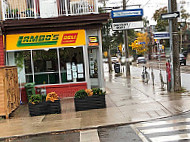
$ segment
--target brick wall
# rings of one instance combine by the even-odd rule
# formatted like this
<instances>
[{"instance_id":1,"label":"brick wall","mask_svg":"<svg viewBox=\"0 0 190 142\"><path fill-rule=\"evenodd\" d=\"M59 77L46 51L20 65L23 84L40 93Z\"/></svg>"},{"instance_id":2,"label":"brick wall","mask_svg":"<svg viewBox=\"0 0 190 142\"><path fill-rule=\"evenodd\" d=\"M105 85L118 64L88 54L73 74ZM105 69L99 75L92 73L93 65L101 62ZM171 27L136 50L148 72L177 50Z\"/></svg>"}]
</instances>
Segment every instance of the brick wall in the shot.
<instances>
[{"instance_id":1,"label":"brick wall","mask_svg":"<svg viewBox=\"0 0 190 142\"><path fill-rule=\"evenodd\" d=\"M5 65L4 60L4 50L3 41L3 37L4 36L0 35L0 65Z\"/></svg>"},{"instance_id":2,"label":"brick wall","mask_svg":"<svg viewBox=\"0 0 190 142\"><path fill-rule=\"evenodd\" d=\"M69 97L74 97L75 92L82 89L86 89L87 87L87 83L73 83L71 84L64 84L56 85L46 86L45 89L46 87L46 92L47 94L51 92L56 92L59 96L60 98ZM26 93L25 88L22 88L21 91L21 99L23 103L27 103L27 97ZM45 87L41 87L39 88L43 88Z\"/></svg>"}]
</instances>

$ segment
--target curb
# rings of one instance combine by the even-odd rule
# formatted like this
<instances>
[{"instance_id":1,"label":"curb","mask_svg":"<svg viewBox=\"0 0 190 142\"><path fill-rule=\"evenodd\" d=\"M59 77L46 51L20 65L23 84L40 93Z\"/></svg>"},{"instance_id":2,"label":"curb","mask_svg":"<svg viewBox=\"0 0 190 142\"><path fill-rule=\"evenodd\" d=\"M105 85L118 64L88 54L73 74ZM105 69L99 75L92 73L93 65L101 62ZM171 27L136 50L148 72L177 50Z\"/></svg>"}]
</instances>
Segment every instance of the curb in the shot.
<instances>
[{"instance_id":1,"label":"curb","mask_svg":"<svg viewBox=\"0 0 190 142\"><path fill-rule=\"evenodd\" d=\"M141 121L127 122L125 123L113 124L101 126L94 126L85 128L77 129L60 130L56 131L43 132L41 133L31 134L19 135L4 137L0 138L0 141L8 141L16 139L30 138L31 137L40 136L50 134L48 135L53 135L65 133L71 133L83 131L88 130L103 128L117 127L120 126L129 125L145 122L158 120L171 117L181 115L185 113L186 113L190 112L190 110L187 110L189 111L182 112L178 114L176 114L169 116L157 118L149 119L151 120Z\"/></svg>"}]
</instances>

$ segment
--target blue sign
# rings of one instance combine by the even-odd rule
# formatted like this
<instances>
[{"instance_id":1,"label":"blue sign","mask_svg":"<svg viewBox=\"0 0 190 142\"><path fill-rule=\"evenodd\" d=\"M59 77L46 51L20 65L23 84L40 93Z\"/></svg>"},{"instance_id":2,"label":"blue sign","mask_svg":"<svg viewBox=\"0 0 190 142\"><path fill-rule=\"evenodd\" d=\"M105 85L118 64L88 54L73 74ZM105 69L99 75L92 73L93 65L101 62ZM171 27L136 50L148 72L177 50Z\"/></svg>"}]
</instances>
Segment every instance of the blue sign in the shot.
<instances>
[{"instance_id":1,"label":"blue sign","mask_svg":"<svg viewBox=\"0 0 190 142\"><path fill-rule=\"evenodd\" d=\"M154 35L154 39L169 39L170 37L170 36L169 32L157 32L152 35Z\"/></svg>"},{"instance_id":2,"label":"blue sign","mask_svg":"<svg viewBox=\"0 0 190 142\"><path fill-rule=\"evenodd\" d=\"M111 17L114 18L130 17L143 16L143 9L130 9L126 10L122 10L112 11L111 13Z\"/></svg>"},{"instance_id":3,"label":"blue sign","mask_svg":"<svg viewBox=\"0 0 190 142\"><path fill-rule=\"evenodd\" d=\"M140 44L147 44L144 42L140 42Z\"/></svg>"}]
</instances>

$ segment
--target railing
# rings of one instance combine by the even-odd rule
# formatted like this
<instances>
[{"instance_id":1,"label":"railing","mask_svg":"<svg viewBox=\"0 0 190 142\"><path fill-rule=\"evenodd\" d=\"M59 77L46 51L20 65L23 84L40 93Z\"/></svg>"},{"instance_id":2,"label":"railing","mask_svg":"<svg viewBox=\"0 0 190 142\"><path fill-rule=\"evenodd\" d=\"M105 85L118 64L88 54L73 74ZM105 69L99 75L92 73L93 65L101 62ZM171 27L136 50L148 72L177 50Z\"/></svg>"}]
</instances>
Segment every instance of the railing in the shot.
<instances>
[{"instance_id":1,"label":"railing","mask_svg":"<svg viewBox=\"0 0 190 142\"><path fill-rule=\"evenodd\" d=\"M63 16L76 15L80 15L94 13L98 13L98 11L97 0L1 0L2 18L2 20L13 19L17 19L36 18L45 18Z\"/></svg>"}]
</instances>

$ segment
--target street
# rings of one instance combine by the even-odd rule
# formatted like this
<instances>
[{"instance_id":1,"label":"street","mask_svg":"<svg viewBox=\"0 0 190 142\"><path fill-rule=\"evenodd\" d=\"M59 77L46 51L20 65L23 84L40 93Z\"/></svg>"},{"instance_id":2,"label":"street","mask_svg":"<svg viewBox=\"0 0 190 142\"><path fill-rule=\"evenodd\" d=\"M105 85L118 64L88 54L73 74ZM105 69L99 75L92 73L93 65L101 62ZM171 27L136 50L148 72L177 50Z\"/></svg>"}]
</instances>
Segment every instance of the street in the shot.
<instances>
[{"instance_id":1,"label":"street","mask_svg":"<svg viewBox=\"0 0 190 142\"><path fill-rule=\"evenodd\" d=\"M188 112L183 114L166 118L150 121L139 123L127 125L119 126L105 127L97 129L86 130L73 132L67 132L48 134L33 136L28 136L23 138L10 140L10 142L43 142L41 141L48 142L185 142L190 140L190 112Z\"/></svg>"}]
</instances>

